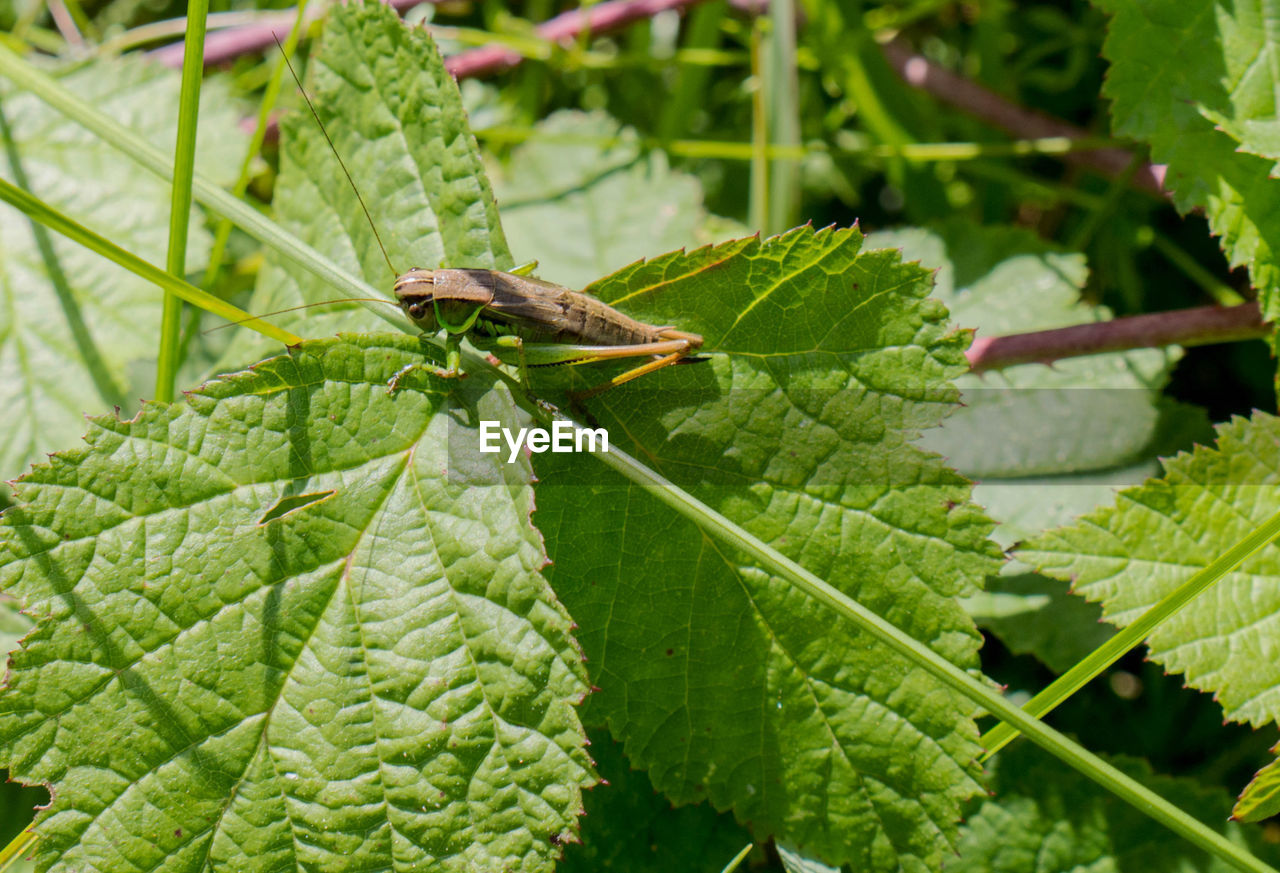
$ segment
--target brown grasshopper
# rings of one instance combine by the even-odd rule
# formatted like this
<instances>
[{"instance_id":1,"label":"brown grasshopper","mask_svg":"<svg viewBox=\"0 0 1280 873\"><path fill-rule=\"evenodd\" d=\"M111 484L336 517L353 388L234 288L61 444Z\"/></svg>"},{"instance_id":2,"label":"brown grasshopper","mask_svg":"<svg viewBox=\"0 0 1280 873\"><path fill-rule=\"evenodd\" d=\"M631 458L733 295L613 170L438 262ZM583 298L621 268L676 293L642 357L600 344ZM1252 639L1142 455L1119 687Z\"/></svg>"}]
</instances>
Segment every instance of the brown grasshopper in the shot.
<instances>
[{"instance_id":1,"label":"brown grasshopper","mask_svg":"<svg viewBox=\"0 0 1280 873\"><path fill-rule=\"evenodd\" d=\"M648 361L575 396L585 398L688 358L703 342L703 337L666 326L654 326L635 320L591 296L527 276L484 269L412 269L397 278L393 289L402 311L427 335L446 330L446 366L436 374L448 377L460 375L460 344L463 336L504 363L517 365L528 388L527 367L576 364L630 357L650 357Z\"/></svg>"}]
</instances>

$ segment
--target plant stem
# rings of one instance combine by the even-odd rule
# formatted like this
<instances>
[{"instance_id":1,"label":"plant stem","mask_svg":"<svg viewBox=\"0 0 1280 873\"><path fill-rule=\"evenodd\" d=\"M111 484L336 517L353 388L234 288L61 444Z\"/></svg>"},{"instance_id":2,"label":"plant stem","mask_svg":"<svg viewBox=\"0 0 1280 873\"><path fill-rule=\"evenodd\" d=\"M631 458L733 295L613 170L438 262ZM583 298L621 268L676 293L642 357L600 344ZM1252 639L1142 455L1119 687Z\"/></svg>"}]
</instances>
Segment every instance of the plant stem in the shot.
<instances>
[{"instance_id":1,"label":"plant stem","mask_svg":"<svg viewBox=\"0 0 1280 873\"><path fill-rule=\"evenodd\" d=\"M1212 273L1166 236L1152 228L1152 247L1205 292L1214 302L1221 306L1233 306L1246 302L1239 293L1216 278Z\"/></svg>"},{"instance_id":2,"label":"plant stem","mask_svg":"<svg viewBox=\"0 0 1280 873\"><path fill-rule=\"evenodd\" d=\"M815 154L830 152L880 159L901 157L913 162L978 160L991 157L1065 154L1071 151L1112 148L1115 141L1108 139L1092 139L1077 140L1060 137L992 143L956 142L855 145L836 143L832 148L821 144L787 145L760 141L746 142L683 139L666 141L653 137L592 137L579 135L547 133L531 127L496 126L473 130L477 139L498 144L513 144L531 141L540 143L573 145L590 144L607 150L633 141L646 148L663 149L671 156L708 159L754 161L758 156L767 161L791 160L798 161ZM1093 205L1100 204L1102 198L1081 196L1080 201Z\"/></svg>"},{"instance_id":3,"label":"plant stem","mask_svg":"<svg viewBox=\"0 0 1280 873\"><path fill-rule=\"evenodd\" d=\"M573 42L584 34L589 35L618 29L638 20L647 19L667 10L681 10L695 5L705 0L608 0L587 8L571 10L550 19L537 27L536 32L543 39L555 42ZM492 45L458 54L446 60L446 69L457 78L483 76L506 70L519 64L523 59L520 54L500 45Z\"/></svg>"},{"instance_id":4,"label":"plant stem","mask_svg":"<svg viewBox=\"0 0 1280 873\"><path fill-rule=\"evenodd\" d=\"M0 75L6 76L21 88L31 91L47 104L124 154L143 168L167 182L173 179L173 165L164 153L119 123L90 106L47 75L22 59L0 41ZM350 297L374 297L378 291L273 222L249 205L237 199L197 173L193 180L195 199L221 217L229 218L239 227L293 264ZM404 329L405 320L372 303L362 303L368 310L398 329ZM222 306L224 302L183 282L185 286ZM212 304L199 303L202 308L218 313ZM168 275L153 266L147 266L163 275Z\"/></svg>"},{"instance_id":5,"label":"plant stem","mask_svg":"<svg viewBox=\"0 0 1280 873\"><path fill-rule=\"evenodd\" d=\"M586 8L571 10L548 20L537 27L536 32L542 40L558 43L575 41L581 37L618 29L636 21L650 18L662 11L692 7L706 0L609 0ZM204 51L204 66L221 64L247 53L262 51L272 45L272 32L283 33L296 14L296 10L285 10L271 15L264 15L254 23L225 30L210 37ZM487 75L514 67L525 59L520 53L498 43L458 54L445 63L456 78ZM176 44L154 50L149 56L172 68L180 65L182 57L182 47ZM388 0L390 6L401 11L416 5L422 0Z\"/></svg>"},{"instance_id":6,"label":"plant stem","mask_svg":"<svg viewBox=\"0 0 1280 873\"><path fill-rule=\"evenodd\" d=\"M1149 347L1172 345L1194 346L1266 337L1272 328L1262 320L1259 305L1253 302L1231 307L1201 307L1120 318L1114 320L999 337L978 337L966 353L972 371L981 372L1029 363L1050 363L1060 359Z\"/></svg>"},{"instance_id":7,"label":"plant stem","mask_svg":"<svg viewBox=\"0 0 1280 873\"><path fill-rule=\"evenodd\" d=\"M768 135L767 143L782 146L798 146L801 140L799 113L799 87L796 54L795 9L791 0L772 0L769 11L769 28L765 34L760 69L760 83ZM769 195L764 228L769 234L780 233L798 223L800 212L800 168L797 162L784 158L771 160L768 170Z\"/></svg>"},{"instance_id":8,"label":"plant stem","mask_svg":"<svg viewBox=\"0 0 1280 873\"><path fill-rule=\"evenodd\" d=\"M181 82L179 115L175 148L174 173L171 189L169 235L166 270L172 276L185 276L185 260L191 211L196 139L203 67L196 59L201 58L206 26L208 0L192 0L188 6L188 24L185 43L186 49ZM182 299L167 290L164 294L156 377L155 398L165 403L173 401L177 370L180 365Z\"/></svg>"},{"instance_id":9,"label":"plant stem","mask_svg":"<svg viewBox=\"0 0 1280 873\"><path fill-rule=\"evenodd\" d=\"M265 139L271 112L275 107L282 85L283 73L286 67L285 60L296 48L305 18L306 0L302 0L297 7L293 22L283 44L283 54L277 59L260 104L253 134L242 161L239 174L231 193L237 199L243 199L248 187L253 159L259 152ZM206 289L212 289L220 273L233 222L224 217L218 225L203 283Z\"/></svg>"},{"instance_id":10,"label":"plant stem","mask_svg":"<svg viewBox=\"0 0 1280 873\"><path fill-rule=\"evenodd\" d=\"M205 67L214 66L225 63L245 54L263 51L273 45L273 34L283 37L287 33L298 13L296 9L287 9L277 13L263 14L252 24L239 27L230 27L209 37L203 49L203 62ZM183 64L184 44L176 43L150 52L149 57L169 67L176 68ZM398 10L403 10L418 4L422 0L388 0L389 5Z\"/></svg>"},{"instance_id":11,"label":"plant stem","mask_svg":"<svg viewBox=\"0 0 1280 873\"><path fill-rule=\"evenodd\" d=\"M750 46L752 87L751 97L752 139L750 146L750 184L748 202L748 226L759 232L767 233L767 222L769 198L769 163L767 158L770 146L764 103L764 91L761 72L762 38L761 30L764 25L758 20L752 30Z\"/></svg>"},{"instance_id":12,"label":"plant stem","mask_svg":"<svg viewBox=\"0 0 1280 873\"><path fill-rule=\"evenodd\" d=\"M6 846L0 852L0 872L9 870L16 861L32 850L40 838L35 832L33 824L25 828Z\"/></svg>"}]
</instances>

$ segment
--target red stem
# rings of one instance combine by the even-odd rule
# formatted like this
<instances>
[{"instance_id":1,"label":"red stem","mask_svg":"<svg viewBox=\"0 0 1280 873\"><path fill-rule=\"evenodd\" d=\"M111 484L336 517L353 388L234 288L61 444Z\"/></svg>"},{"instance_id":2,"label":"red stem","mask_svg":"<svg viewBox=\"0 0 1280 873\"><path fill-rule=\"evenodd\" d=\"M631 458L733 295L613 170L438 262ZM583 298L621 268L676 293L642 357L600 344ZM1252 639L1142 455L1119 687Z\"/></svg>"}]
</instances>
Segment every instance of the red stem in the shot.
<instances>
[{"instance_id":1,"label":"red stem","mask_svg":"<svg viewBox=\"0 0 1280 873\"><path fill-rule=\"evenodd\" d=\"M896 39L883 46L883 53L890 64L906 82L992 125L1021 138L1063 137L1073 139L1090 137L1087 131L1063 121L1019 106L976 83L960 76L916 53L902 40ZM1087 168L1112 178L1120 177L1128 169L1134 155L1127 149L1116 148L1071 152L1060 156L1066 162ZM1163 187L1167 166L1147 163L1139 167L1132 180L1134 186L1159 196L1166 196Z\"/></svg>"},{"instance_id":2,"label":"red stem","mask_svg":"<svg viewBox=\"0 0 1280 873\"><path fill-rule=\"evenodd\" d=\"M966 354L973 372L980 372L1028 363L1050 363L1060 359L1146 347L1173 345L1194 346L1265 337L1272 327L1262 320L1259 304L1252 302L1234 307L1203 307L1140 315L1056 329L998 337L977 337Z\"/></svg>"},{"instance_id":3,"label":"red stem","mask_svg":"<svg viewBox=\"0 0 1280 873\"><path fill-rule=\"evenodd\" d=\"M537 34L545 40L559 42L577 39L584 31L593 34L619 29L635 21L650 18L666 10L683 10L704 0L608 0L585 9L573 9L550 19L537 27ZM523 60L521 55L500 45L490 45L460 53L446 60L446 68L457 78L482 76L512 68Z\"/></svg>"},{"instance_id":4,"label":"red stem","mask_svg":"<svg viewBox=\"0 0 1280 873\"><path fill-rule=\"evenodd\" d=\"M264 51L274 45L273 35L282 41L286 38L297 15L296 9L290 9L265 17L256 23L209 33L205 41L204 54L204 64L206 68L227 62L245 54ZM151 58L171 68L181 68L184 54L184 44L180 41L148 52ZM423 0L383 0L399 12L419 4Z\"/></svg>"},{"instance_id":5,"label":"red stem","mask_svg":"<svg viewBox=\"0 0 1280 873\"><path fill-rule=\"evenodd\" d=\"M537 34L545 40L559 42L576 39L584 30L592 34L616 30L638 20L650 18L663 11L685 9L705 0L606 0L587 9L570 10L537 26ZM261 51L273 45L273 32L282 39L292 25L296 11L287 10L257 23L213 33L206 40L204 62L206 67L223 63L243 54ZM491 45L464 52L447 59L446 66L455 77L461 78L485 75L514 67L523 60L521 55L500 45ZM151 51L150 56L161 63L174 68L182 67L183 43L176 43ZM399 12L415 5L422 0L384 0Z\"/></svg>"}]
</instances>

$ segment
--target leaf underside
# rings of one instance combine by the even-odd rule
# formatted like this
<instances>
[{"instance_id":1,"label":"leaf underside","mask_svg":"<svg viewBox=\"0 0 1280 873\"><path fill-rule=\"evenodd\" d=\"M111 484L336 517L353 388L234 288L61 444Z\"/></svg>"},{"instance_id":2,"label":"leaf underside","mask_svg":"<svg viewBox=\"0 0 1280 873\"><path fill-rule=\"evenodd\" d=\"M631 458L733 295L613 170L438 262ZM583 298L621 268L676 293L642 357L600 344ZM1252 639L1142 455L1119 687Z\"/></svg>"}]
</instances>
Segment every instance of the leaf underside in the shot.
<instances>
[{"instance_id":1,"label":"leaf underside","mask_svg":"<svg viewBox=\"0 0 1280 873\"><path fill-rule=\"evenodd\" d=\"M1000 524L992 536L1005 547L1064 523L1113 498L1117 487L1138 484L1158 470L1157 457L1211 431L1202 409L1168 402L1160 393L1181 353L1176 349L1140 349L1056 362L1053 366L1029 364L981 374L964 374L956 380L964 403L937 428L925 432L918 444L943 456L962 473L979 480L973 496ZM1111 318L1109 310L1080 300L1088 271L1082 255L1060 251L1025 228L982 226L950 218L927 230L910 228L873 234L868 245L901 248L904 258L937 270L933 295L947 305L955 322L985 337L1056 328ZM1054 670L1065 671L1112 635L1097 606L1069 596L1065 583L1031 573L1015 561L987 583L989 590L965 601L970 614L1014 652L1031 652Z\"/></svg>"},{"instance_id":2,"label":"leaf underside","mask_svg":"<svg viewBox=\"0 0 1280 873\"><path fill-rule=\"evenodd\" d=\"M1275 759L1259 771L1245 788L1232 811L1232 818L1244 822L1258 822L1280 814L1280 759ZM1272 749L1273 753L1280 750Z\"/></svg>"}]
</instances>

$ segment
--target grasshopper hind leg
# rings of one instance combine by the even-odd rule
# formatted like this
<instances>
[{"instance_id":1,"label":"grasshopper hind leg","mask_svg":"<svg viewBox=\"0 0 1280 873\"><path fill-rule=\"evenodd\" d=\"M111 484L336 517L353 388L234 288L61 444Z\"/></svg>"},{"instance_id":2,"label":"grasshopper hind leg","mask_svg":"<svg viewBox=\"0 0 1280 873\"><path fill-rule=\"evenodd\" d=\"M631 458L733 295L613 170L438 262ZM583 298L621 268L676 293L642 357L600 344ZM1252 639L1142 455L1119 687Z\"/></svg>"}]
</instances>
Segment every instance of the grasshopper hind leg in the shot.
<instances>
[{"instance_id":1,"label":"grasshopper hind leg","mask_svg":"<svg viewBox=\"0 0 1280 873\"><path fill-rule=\"evenodd\" d=\"M687 352L679 351L658 357L644 364L622 373L593 387L580 391L569 392L569 397L576 403L588 399L620 385L668 366L679 363L687 357Z\"/></svg>"}]
</instances>

